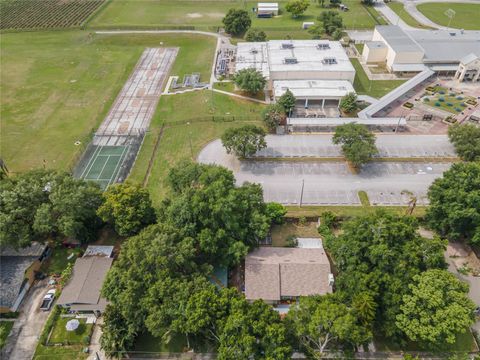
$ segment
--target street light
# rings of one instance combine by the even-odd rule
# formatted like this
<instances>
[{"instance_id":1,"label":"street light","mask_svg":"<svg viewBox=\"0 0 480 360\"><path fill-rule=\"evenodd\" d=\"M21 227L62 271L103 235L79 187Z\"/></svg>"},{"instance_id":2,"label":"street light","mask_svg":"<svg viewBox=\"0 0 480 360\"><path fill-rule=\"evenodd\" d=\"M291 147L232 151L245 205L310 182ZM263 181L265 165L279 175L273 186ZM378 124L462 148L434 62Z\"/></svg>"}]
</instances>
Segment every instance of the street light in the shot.
<instances>
[{"instance_id":1,"label":"street light","mask_svg":"<svg viewBox=\"0 0 480 360\"><path fill-rule=\"evenodd\" d=\"M187 123L189 130L188 129L189 133L189 141L191 156L192 160L194 160L193 150L191 137L192 135L192 133L190 129L190 122L187 122Z\"/></svg>"}]
</instances>

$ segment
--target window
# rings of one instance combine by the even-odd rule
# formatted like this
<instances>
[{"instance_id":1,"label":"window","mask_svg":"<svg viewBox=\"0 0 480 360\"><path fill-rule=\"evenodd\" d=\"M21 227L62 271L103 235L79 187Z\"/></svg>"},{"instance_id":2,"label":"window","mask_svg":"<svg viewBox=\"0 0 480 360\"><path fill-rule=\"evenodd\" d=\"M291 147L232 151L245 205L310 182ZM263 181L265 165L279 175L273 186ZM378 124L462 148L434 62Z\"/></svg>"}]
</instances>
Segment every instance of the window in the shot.
<instances>
[{"instance_id":1,"label":"window","mask_svg":"<svg viewBox=\"0 0 480 360\"><path fill-rule=\"evenodd\" d=\"M322 62L324 64L328 65L337 64L337 62L336 58L328 57L329 58L324 58Z\"/></svg>"}]
</instances>

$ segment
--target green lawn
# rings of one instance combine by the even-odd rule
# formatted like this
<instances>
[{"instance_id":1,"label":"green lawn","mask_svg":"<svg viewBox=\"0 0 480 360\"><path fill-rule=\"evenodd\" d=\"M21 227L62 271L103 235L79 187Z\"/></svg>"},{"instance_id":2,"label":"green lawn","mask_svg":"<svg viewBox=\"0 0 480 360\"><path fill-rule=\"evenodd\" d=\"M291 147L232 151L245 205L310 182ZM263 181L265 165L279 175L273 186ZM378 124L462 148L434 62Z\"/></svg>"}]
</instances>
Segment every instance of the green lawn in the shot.
<instances>
[{"instance_id":1,"label":"green lawn","mask_svg":"<svg viewBox=\"0 0 480 360\"><path fill-rule=\"evenodd\" d=\"M317 217L326 211L330 211L334 213L339 217L345 219L365 215L369 213L373 213L380 209L399 215L404 215L408 208L403 206L330 206L304 206L300 207L296 206L287 206L288 213L287 214L288 217ZM426 207L421 206L417 206L412 215L418 218L424 217L426 209Z\"/></svg>"},{"instance_id":2,"label":"green lawn","mask_svg":"<svg viewBox=\"0 0 480 360\"><path fill-rule=\"evenodd\" d=\"M45 346L38 344L34 355L33 360L84 360L88 358L88 354L82 352L84 345L57 346Z\"/></svg>"},{"instance_id":3,"label":"green lawn","mask_svg":"<svg viewBox=\"0 0 480 360\"><path fill-rule=\"evenodd\" d=\"M386 4L404 21L404 22L413 27L425 29L431 29L431 28L420 23L409 14L405 9L403 3L397 2L393 2L393 1Z\"/></svg>"},{"instance_id":4,"label":"green lawn","mask_svg":"<svg viewBox=\"0 0 480 360\"><path fill-rule=\"evenodd\" d=\"M210 141L220 137L223 132L229 127L243 125L247 123L254 123L261 125L260 115L264 105L239 99L205 90L194 92L162 97L151 124L150 132L146 136L145 140L129 179L135 182L142 183L147 172L149 162L153 154L154 160L148 184L151 196L155 204L159 204L166 194L164 179L171 167L180 160L186 158L196 157L201 149ZM157 151L154 153L155 144L162 124L166 124ZM224 117L232 121L235 116L234 121L224 122L211 121L213 115L218 118Z\"/></svg>"},{"instance_id":5,"label":"green lawn","mask_svg":"<svg viewBox=\"0 0 480 360\"><path fill-rule=\"evenodd\" d=\"M93 324L86 324L86 319L78 319L80 323L79 327L74 331L66 331L66 323L74 318L60 317L56 320L56 322L54 326L48 343L52 344L61 343L69 345L77 345L82 344L86 347L90 341L86 341L86 337L90 337L92 330Z\"/></svg>"},{"instance_id":6,"label":"green lawn","mask_svg":"<svg viewBox=\"0 0 480 360\"><path fill-rule=\"evenodd\" d=\"M42 266L42 271L48 275L57 274L61 274L63 270L67 267L68 263L74 263L77 258L82 251L81 249L77 248L67 248L59 245L54 248L50 257ZM68 258L71 254L75 255L69 259Z\"/></svg>"},{"instance_id":7,"label":"green lawn","mask_svg":"<svg viewBox=\"0 0 480 360\"><path fill-rule=\"evenodd\" d=\"M0 81L1 131L2 137L0 154L11 171L16 172L41 167L45 159L47 168L69 169L75 162L110 107L117 94L127 79L145 47L152 46L179 46L180 50L172 71L181 76L190 72L200 72L204 79L209 78L216 40L212 37L197 35L95 35L82 31L64 31L66 32L10 33L2 34L1 67ZM78 140L82 141L81 147L73 144Z\"/></svg>"},{"instance_id":8,"label":"green lawn","mask_svg":"<svg viewBox=\"0 0 480 360\"><path fill-rule=\"evenodd\" d=\"M480 4L466 3L425 3L417 5L417 9L427 17L438 25L447 26L469 30L480 30ZM444 13L449 9L453 9L456 13L449 26L449 19Z\"/></svg>"},{"instance_id":9,"label":"green lawn","mask_svg":"<svg viewBox=\"0 0 480 360\"><path fill-rule=\"evenodd\" d=\"M380 98L395 88L402 84L406 80L369 80L360 63L358 59L352 57L350 60L356 71L356 74L354 82L354 87L355 91L359 94L366 94L376 98Z\"/></svg>"},{"instance_id":10,"label":"green lawn","mask_svg":"<svg viewBox=\"0 0 480 360\"><path fill-rule=\"evenodd\" d=\"M88 25L93 28L142 27L167 28L181 28L186 26L193 27L198 30L215 31L217 27L222 26L222 19L229 8L244 8L251 13L253 27L259 27L265 30L270 38L283 38L288 35L294 38L308 38L312 37L305 31L301 30L302 22L307 21L315 21L320 12L324 9L312 2L303 16L294 19L285 11L277 17L270 19L259 19L250 10L257 5L257 1L230 0L204 1L168 0L161 1L140 0L112 0ZM343 3L350 7L350 12L341 12L346 28L364 29L372 28L377 24L385 24L384 20L373 7L367 9L358 0L344 0ZM281 10L283 9L287 1L279 1Z\"/></svg>"},{"instance_id":11,"label":"green lawn","mask_svg":"<svg viewBox=\"0 0 480 360\"><path fill-rule=\"evenodd\" d=\"M0 321L0 349L1 349L6 345L6 341L14 324L14 321Z\"/></svg>"},{"instance_id":12,"label":"green lawn","mask_svg":"<svg viewBox=\"0 0 480 360\"><path fill-rule=\"evenodd\" d=\"M290 236L301 237L320 237L317 228L317 222L307 222L306 224L302 225L298 223L288 222L281 225L274 225L271 230L272 242L272 246L279 247L283 247L287 245L287 240Z\"/></svg>"}]
</instances>

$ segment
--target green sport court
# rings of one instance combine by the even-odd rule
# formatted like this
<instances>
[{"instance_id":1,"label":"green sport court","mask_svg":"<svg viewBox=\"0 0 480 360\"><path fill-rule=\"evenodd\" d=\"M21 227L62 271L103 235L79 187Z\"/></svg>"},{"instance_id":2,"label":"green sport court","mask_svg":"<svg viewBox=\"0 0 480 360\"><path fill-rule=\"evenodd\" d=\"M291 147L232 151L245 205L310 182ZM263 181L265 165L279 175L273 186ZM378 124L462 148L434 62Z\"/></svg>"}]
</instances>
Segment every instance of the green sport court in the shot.
<instances>
[{"instance_id":1,"label":"green sport court","mask_svg":"<svg viewBox=\"0 0 480 360\"><path fill-rule=\"evenodd\" d=\"M86 166L81 174L81 178L96 182L104 189L115 181L121 168L128 151L129 146L96 146L96 147Z\"/></svg>"}]
</instances>

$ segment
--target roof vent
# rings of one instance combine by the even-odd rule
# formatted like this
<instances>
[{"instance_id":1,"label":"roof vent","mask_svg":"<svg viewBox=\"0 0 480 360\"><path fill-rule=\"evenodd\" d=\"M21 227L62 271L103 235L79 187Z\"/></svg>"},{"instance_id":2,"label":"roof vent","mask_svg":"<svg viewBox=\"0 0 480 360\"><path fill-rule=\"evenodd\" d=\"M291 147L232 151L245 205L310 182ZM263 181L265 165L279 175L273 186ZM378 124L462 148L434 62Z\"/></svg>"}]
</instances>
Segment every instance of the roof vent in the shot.
<instances>
[{"instance_id":1,"label":"roof vent","mask_svg":"<svg viewBox=\"0 0 480 360\"><path fill-rule=\"evenodd\" d=\"M298 62L296 58L292 57L287 57L289 58L285 58L285 64L297 64Z\"/></svg>"},{"instance_id":2,"label":"roof vent","mask_svg":"<svg viewBox=\"0 0 480 360\"><path fill-rule=\"evenodd\" d=\"M318 43L320 44L316 44L318 45L316 46L318 50L325 50L330 49L330 44L326 43Z\"/></svg>"},{"instance_id":3,"label":"roof vent","mask_svg":"<svg viewBox=\"0 0 480 360\"><path fill-rule=\"evenodd\" d=\"M281 47L283 48L281 49L292 49L294 48L294 44L292 43L282 43Z\"/></svg>"},{"instance_id":4,"label":"roof vent","mask_svg":"<svg viewBox=\"0 0 480 360\"><path fill-rule=\"evenodd\" d=\"M330 58L324 58L322 61L322 63L328 65L337 64L337 62L336 58L332 58L328 57Z\"/></svg>"},{"instance_id":5,"label":"roof vent","mask_svg":"<svg viewBox=\"0 0 480 360\"><path fill-rule=\"evenodd\" d=\"M252 48L250 51L251 54L257 54L258 52L259 51L255 48Z\"/></svg>"}]
</instances>

